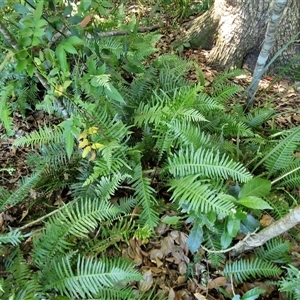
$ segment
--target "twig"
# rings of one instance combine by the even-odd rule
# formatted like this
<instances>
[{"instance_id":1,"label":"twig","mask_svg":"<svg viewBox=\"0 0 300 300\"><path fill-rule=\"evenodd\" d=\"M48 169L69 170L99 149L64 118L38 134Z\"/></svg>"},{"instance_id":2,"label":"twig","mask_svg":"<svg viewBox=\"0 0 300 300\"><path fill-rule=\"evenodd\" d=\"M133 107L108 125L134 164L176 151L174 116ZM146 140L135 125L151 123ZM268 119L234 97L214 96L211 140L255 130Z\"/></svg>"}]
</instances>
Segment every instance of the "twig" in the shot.
<instances>
[{"instance_id":1,"label":"twig","mask_svg":"<svg viewBox=\"0 0 300 300\"><path fill-rule=\"evenodd\" d=\"M114 31L104 32L93 35L87 35L86 38L91 39L95 39L99 38L99 39L103 38L112 37L129 35L129 34L134 32L132 31L130 32L126 30L121 30L123 31ZM64 34L65 38L66 37L71 35L71 31L67 30L69 31L63 32L66 28L68 27L64 26L63 27L63 28L53 36L52 40L48 43L48 47L50 48L62 35L61 32L65 33ZM136 31L139 33L144 33L153 31L158 29L162 27L158 25L153 25L155 26L149 27L140 28Z\"/></svg>"},{"instance_id":2,"label":"twig","mask_svg":"<svg viewBox=\"0 0 300 300\"><path fill-rule=\"evenodd\" d=\"M31 227L36 224L41 222L45 219L50 217L52 215L56 213L66 207L66 205L63 206L53 211L48 214L41 217L17 229L21 231L30 227Z\"/></svg>"},{"instance_id":3,"label":"twig","mask_svg":"<svg viewBox=\"0 0 300 300\"><path fill-rule=\"evenodd\" d=\"M236 249L238 244L235 245L227 249L223 250L210 250L205 247L206 246L201 246L201 248L203 248L206 252L211 253L226 253L232 251ZM248 240L252 235L256 234L256 233L258 229L258 227L255 231L247 234L242 241L241 241L238 243L242 242L246 242L246 240Z\"/></svg>"}]
</instances>

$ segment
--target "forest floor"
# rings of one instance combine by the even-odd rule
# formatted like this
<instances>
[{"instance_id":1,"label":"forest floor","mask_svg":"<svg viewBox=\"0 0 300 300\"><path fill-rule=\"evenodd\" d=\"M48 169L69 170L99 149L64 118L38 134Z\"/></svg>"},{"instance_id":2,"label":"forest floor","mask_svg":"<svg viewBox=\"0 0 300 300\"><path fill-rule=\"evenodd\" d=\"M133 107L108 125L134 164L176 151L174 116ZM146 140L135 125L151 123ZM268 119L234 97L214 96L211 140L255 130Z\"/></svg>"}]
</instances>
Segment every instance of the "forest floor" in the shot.
<instances>
[{"instance_id":1,"label":"forest floor","mask_svg":"<svg viewBox=\"0 0 300 300\"><path fill-rule=\"evenodd\" d=\"M221 293L217 292L216 288L223 288L228 294L233 295L232 284L224 277L220 276L218 269L211 269L209 262L205 258L205 254L201 249L192 261L186 243L187 236L189 229L185 224L178 231L161 222L156 229L156 236L145 241L130 239L128 244L120 243L120 250L109 249L113 253L133 260L144 276L145 281L138 286L140 290L147 291L155 285L157 289L166 293L169 300L192 299L225 299ZM40 111L30 111L25 120L18 112L14 113L14 127L16 135L8 140L0 140L0 184L13 190L17 187L19 180L30 173L25 164L26 156L31 149L25 147L16 149L11 147L16 137L36 130L40 125L57 123L59 120ZM281 128L289 128L300 124L300 89L293 80L286 78L276 78L272 76L267 76L261 81L259 90L256 97L256 105L269 105L276 109L277 114L273 121ZM0 214L0 232L6 232L8 227L20 227L28 223L46 210L43 206L31 208L30 199L25 204L9 208ZM156 55L168 52L177 52L171 45L176 38L175 29L183 26L187 19L177 19L174 26L174 19L168 15L159 14L159 18L163 17L165 27L160 30L162 38L157 46L160 50ZM180 54L184 58L195 61L202 70L208 87L219 73L206 64L206 59L210 52L199 49L184 49ZM278 293L275 287L267 284L267 280L263 281L249 281L238 287L235 287L235 293L243 294L252 288L256 286L267 290L262 299L281 299L282 295ZM53 207L61 205L69 196L69 192L64 190L50 195ZM245 89L250 85L252 75L245 70L245 75L233 79L235 83L240 85ZM148 10L140 11L140 5L129 7L131 12L137 14L147 14ZM24 242L23 247L30 249L30 239ZM30 197L35 198L40 196L32 189ZM300 264L300 257L294 256L294 264ZM196 80L195 74L190 74L190 79ZM177 214L170 209L168 215ZM265 218L265 225L272 220ZM0 135L5 132L0 126ZM245 257L254 255L250 251Z\"/></svg>"}]
</instances>

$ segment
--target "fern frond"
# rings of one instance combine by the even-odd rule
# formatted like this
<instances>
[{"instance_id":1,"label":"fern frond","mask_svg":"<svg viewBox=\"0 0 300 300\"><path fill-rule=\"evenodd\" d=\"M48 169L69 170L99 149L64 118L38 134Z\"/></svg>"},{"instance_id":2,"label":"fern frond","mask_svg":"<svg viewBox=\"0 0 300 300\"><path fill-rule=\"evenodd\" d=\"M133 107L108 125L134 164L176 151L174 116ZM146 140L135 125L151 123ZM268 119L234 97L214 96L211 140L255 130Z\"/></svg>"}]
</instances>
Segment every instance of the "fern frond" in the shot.
<instances>
[{"instance_id":1,"label":"fern frond","mask_svg":"<svg viewBox=\"0 0 300 300\"><path fill-rule=\"evenodd\" d=\"M166 124L167 125L169 130L172 134L174 136L174 140L178 139L178 143L177 141L178 146L184 146L189 147L187 146L193 145L194 148L197 149L201 147L209 147L211 138L210 135L207 134L202 131L199 125L195 125L190 122L186 122L183 120L178 120L176 119Z\"/></svg>"},{"instance_id":2,"label":"fern frond","mask_svg":"<svg viewBox=\"0 0 300 300\"><path fill-rule=\"evenodd\" d=\"M216 102L221 103L223 103L229 100L236 94L239 92L243 91L243 88L240 86L233 84L219 84L214 86L214 91L213 98Z\"/></svg>"},{"instance_id":3,"label":"fern frond","mask_svg":"<svg viewBox=\"0 0 300 300\"><path fill-rule=\"evenodd\" d=\"M185 149L180 149L177 154L170 158L168 158L168 163L167 170L175 177L181 177L193 174L198 174L202 177L215 179L217 178L222 179L226 179L231 178L240 182L247 182L252 176L246 168L242 164L235 162L231 159L225 154L221 156L218 150L210 149L212 150L203 149L201 148L195 151L192 146Z\"/></svg>"},{"instance_id":4,"label":"fern frond","mask_svg":"<svg viewBox=\"0 0 300 300\"><path fill-rule=\"evenodd\" d=\"M220 242L220 234L204 231L204 239L203 244L207 249L215 251L220 251L222 248ZM224 253L217 253L209 252L206 254L210 264L211 264L213 268L218 268L225 263L226 258Z\"/></svg>"},{"instance_id":5,"label":"fern frond","mask_svg":"<svg viewBox=\"0 0 300 300\"><path fill-rule=\"evenodd\" d=\"M283 177L284 178L280 181L279 186L288 187L294 188L300 186L300 159L298 158L285 168L283 170L279 178Z\"/></svg>"},{"instance_id":6,"label":"fern frond","mask_svg":"<svg viewBox=\"0 0 300 300\"><path fill-rule=\"evenodd\" d=\"M260 126L267 121L273 116L274 112L274 110L270 108L256 108L246 115L246 122L250 127L255 128L259 127Z\"/></svg>"},{"instance_id":7,"label":"fern frond","mask_svg":"<svg viewBox=\"0 0 300 300\"><path fill-rule=\"evenodd\" d=\"M198 110L192 108L190 109L184 109L180 112L180 116L181 114L187 122L204 122L208 121L206 119Z\"/></svg>"},{"instance_id":8,"label":"fern frond","mask_svg":"<svg viewBox=\"0 0 300 300\"><path fill-rule=\"evenodd\" d=\"M9 102L11 96L15 88L15 83L11 83L7 85L6 84L5 88L1 88L0 97L0 120L3 125L4 129L5 129L8 136L10 136L13 132L12 112L12 108L10 103Z\"/></svg>"},{"instance_id":9,"label":"fern frond","mask_svg":"<svg viewBox=\"0 0 300 300\"><path fill-rule=\"evenodd\" d=\"M116 299L115 297L122 292L122 284L141 279L141 275L135 270L133 264L121 259L114 259L108 260L106 259L98 260L91 258L82 257L78 254L76 266L68 255L66 255L61 258L53 260L53 273L44 289L49 290L53 289L71 298L90 298L94 299L96 297L101 299L108 296L113 296L113 298L104 298L107 299ZM119 291L119 293L114 293L114 291ZM128 289L125 294L128 295Z\"/></svg>"},{"instance_id":10,"label":"fern frond","mask_svg":"<svg viewBox=\"0 0 300 300\"><path fill-rule=\"evenodd\" d=\"M248 261L248 259L236 261L230 264L226 264L223 273L227 278L231 278L232 275L234 279L237 283L242 283L249 279L250 277L254 277L258 276L262 277L275 277L279 276L282 272L282 270L272 263L267 261L261 260L260 258L256 258Z\"/></svg>"},{"instance_id":11,"label":"fern frond","mask_svg":"<svg viewBox=\"0 0 300 300\"><path fill-rule=\"evenodd\" d=\"M46 225L45 229L40 237L33 240L35 251L31 254L36 264L42 266L49 263L54 256L58 253L63 253L74 245L70 235L80 238L84 238L88 233L93 231L98 226L99 222L106 220L111 220L121 213L117 207L105 201L104 202L97 198L93 199L78 199L66 206L60 211L58 211L54 217L50 218Z\"/></svg>"},{"instance_id":12,"label":"fern frond","mask_svg":"<svg viewBox=\"0 0 300 300\"><path fill-rule=\"evenodd\" d=\"M284 241L279 238L274 238L265 243L263 247L258 247L255 251L256 256L263 260L267 261L271 261L275 263L291 263L291 258L288 254L288 251L291 245L288 241Z\"/></svg>"},{"instance_id":13,"label":"fern frond","mask_svg":"<svg viewBox=\"0 0 300 300\"><path fill-rule=\"evenodd\" d=\"M225 83L227 79L233 78L238 76L243 75L245 74L243 70L238 69L234 69L227 72L223 72L219 74L218 75L214 80L213 84L215 85L219 85L221 83Z\"/></svg>"},{"instance_id":14,"label":"fern frond","mask_svg":"<svg viewBox=\"0 0 300 300\"><path fill-rule=\"evenodd\" d=\"M292 129L285 131L282 138L278 143L278 139L273 141L276 142L276 146L267 153L257 164L254 169L263 163L267 167L269 176L282 169L286 168L294 159L294 151L297 149L300 138L300 126L299 126Z\"/></svg>"},{"instance_id":15,"label":"fern frond","mask_svg":"<svg viewBox=\"0 0 300 300\"><path fill-rule=\"evenodd\" d=\"M4 211L4 210L17 204L21 202L27 197L30 190L31 189L36 185L39 180L42 173L42 171L38 171L34 173L29 177L25 178L21 180L20 187L6 198L1 199L0 202L0 211Z\"/></svg>"},{"instance_id":16,"label":"fern frond","mask_svg":"<svg viewBox=\"0 0 300 300\"><path fill-rule=\"evenodd\" d=\"M63 138L63 133L62 129L58 126L54 126L53 128L47 127L46 125L43 127L41 127L37 130L31 133L25 135L18 138L14 141L13 146L18 147L22 147L26 145L29 146L34 146L39 145L37 146L41 147L45 144L55 143L58 144L62 142Z\"/></svg>"},{"instance_id":17,"label":"fern frond","mask_svg":"<svg viewBox=\"0 0 300 300\"><path fill-rule=\"evenodd\" d=\"M188 175L190 176L183 177L179 179L173 179L169 181L170 188L167 190L172 192L171 200L178 202L180 206L188 207L184 209L189 212L194 211L202 213L207 213L212 211L218 214L221 213L229 214L234 207L234 203L232 201L228 201L225 197L220 198L215 190L209 185L198 179L198 175Z\"/></svg>"},{"instance_id":18,"label":"fern frond","mask_svg":"<svg viewBox=\"0 0 300 300\"><path fill-rule=\"evenodd\" d=\"M204 93L201 93L197 95L196 104L195 102L196 106L195 106L200 112L219 111L224 110L224 106L216 101L215 99Z\"/></svg>"},{"instance_id":19,"label":"fern frond","mask_svg":"<svg viewBox=\"0 0 300 300\"><path fill-rule=\"evenodd\" d=\"M285 269L287 269L287 273L280 281L280 287L279 289L280 291L288 293L288 295L293 296L289 298L295 299L299 299L300 297L300 276L299 269L293 266L294 265L290 265Z\"/></svg>"},{"instance_id":20,"label":"fern frond","mask_svg":"<svg viewBox=\"0 0 300 300\"><path fill-rule=\"evenodd\" d=\"M158 213L156 209L157 201L155 197L156 192L151 186L151 182L150 178L146 177L140 164L137 164L135 168L133 173L131 182L132 186L135 190L134 196L136 199L138 204L142 206L142 212L140 213L140 217L143 223L149 226L152 230L159 222Z\"/></svg>"},{"instance_id":21,"label":"fern frond","mask_svg":"<svg viewBox=\"0 0 300 300\"><path fill-rule=\"evenodd\" d=\"M0 234L0 245L3 244L11 244L14 246L16 246L21 243L24 238L24 235L17 229L14 230L10 228L10 230L8 233L4 234Z\"/></svg>"}]
</instances>

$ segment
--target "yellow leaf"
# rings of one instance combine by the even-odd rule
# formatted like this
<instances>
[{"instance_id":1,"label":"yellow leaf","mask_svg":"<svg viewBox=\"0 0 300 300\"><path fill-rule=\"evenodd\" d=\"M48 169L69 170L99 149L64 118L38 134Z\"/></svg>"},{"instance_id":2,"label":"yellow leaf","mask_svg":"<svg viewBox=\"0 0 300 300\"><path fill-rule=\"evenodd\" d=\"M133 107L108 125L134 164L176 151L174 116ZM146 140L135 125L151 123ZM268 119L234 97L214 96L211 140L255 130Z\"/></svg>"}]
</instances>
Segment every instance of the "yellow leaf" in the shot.
<instances>
[{"instance_id":1,"label":"yellow leaf","mask_svg":"<svg viewBox=\"0 0 300 300\"><path fill-rule=\"evenodd\" d=\"M85 138L79 143L78 148L79 149L81 149L87 146L88 144L89 146L89 142L88 139Z\"/></svg>"},{"instance_id":2,"label":"yellow leaf","mask_svg":"<svg viewBox=\"0 0 300 300\"><path fill-rule=\"evenodd\" d=\"M91 146L86 146L88 147L85 147L83 151L82 156L84 158L88 155L91 150Z\"/></svg>"},{"instance_id":3,"label":"yellow leaf","mask_svg":"<svg viewBox=\"0 0 300 300\"><path fill-rule=\"evenodd\" d=\"M98 131L98 127L94 126L89 128L88 129L88 134L93 134L97 132Z\"/></svg>"},{"instance_id":4,"label":"yellow leaf","mask_svg":"<svg viewBox=\"0 0 300 300\"><path fill-rule=\"evenodd\" d=\"M64 90L64 89L61 85L57 85L55 88L55 92L54 90L55 95L59 97L60 96L63 94Z\"/></svg>"},{"instance_id":5,"label":"yellow leaf","mask_svg":"<svg viewBox=\"0 0 300 300\"><path fill-rule=\"evenodd\" d=\"M91 156L88 161L89 161L89 162L94 160L96 157L96 152L95 151L91 151Z\"/></svg>"},{"instance_id":6,"label":"yellow leaf","mask_svg":"<svg viewBox=\"0 0 300 300\"><path fill-rule=\"evenodd\" d=\"M80 139L78 140L83 139L87 137L87 133L88 132L84 131L79 135L78 139Z\"/></svg>"},{"instance_id":7,"label":"yellow leaf","mask_svg":"<svg viewBox=\"0 0 300 300\"><path fill-rule=\"evenodd\" d=\"M91 146L92 149L98 149L104 146L103 144L99 143L93 143Z\"/></svg>"}]
</instances>

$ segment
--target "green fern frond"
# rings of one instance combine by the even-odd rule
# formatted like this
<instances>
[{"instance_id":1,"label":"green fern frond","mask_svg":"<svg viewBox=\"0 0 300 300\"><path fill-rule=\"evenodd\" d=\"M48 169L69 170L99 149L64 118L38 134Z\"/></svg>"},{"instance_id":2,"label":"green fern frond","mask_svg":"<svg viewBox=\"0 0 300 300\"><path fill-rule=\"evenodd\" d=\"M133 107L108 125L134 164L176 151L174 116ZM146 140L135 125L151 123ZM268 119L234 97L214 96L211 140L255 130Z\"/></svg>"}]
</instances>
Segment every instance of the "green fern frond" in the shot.
<instances>
[{"instance_id":1,"label":"green fern frond","mask_svg":"<svg viewBox=\"0 0 300 300\"><path fill-rule=\"evenodd\" d=\"M299 186L300 186L300 159L298 158L297 158L289 165L285 168L283 170L279 177L283 179L279 182L279 186L295 188Z\"/></svg>"},{"instance_id":2,"label":"green fern frond","mask_svg":"<svg viewBox=\"0 0 300 300\"><path fill-rule=\"evenodd\" d=\"M270 176L276 172L287 167L291 163L293 162L294 158L294 153L298 146L300 138L300 126L299 126L292 129L288 130L283 133L283 137L278 143L278 139L273 141L276 142L276 146L265 154L265 156L258 162L254 168L255 170L259 165L264 164L268 171L268 175ZM272 140L269 142L272 143Z\"/></svg>"},{"instance_id":3,"label":"green fern frond","mask_svg":"<svg viewBox=\"0 0 300 300\"><path fill-rule=\"evenodd\" d=\"M244 259L246 260L239 260L229 264L226 264L223 273L227 278L231 278L232 275L234 279L237 283L243 283L251 277L255 277L254 278L258 276L262 277L275 277L279 276L283 271L271 262L265 261L258 258L254 259L250 260Z\"/></svg>"},{"instance_id":4,"label":"green fern frond","mask_svg":"<svg viewBox=\"0 0 300 300\"><path fill-rule=\"evenodd\" d=\"M256 128L260 126L267 121L273 116L274 112L274 110L270 108L256 108L246 115L246 124L253 128Z\"/></svg>"},{"instance_id":5,"label":"green fern frond","mask_svg":"<svg viewBox=\"0 0 300 300\"><path fill-rule=\"evenodd\" d=\"M220 251L222 248L220 242L220 234L213 233L210 231L204 231L204 239L203 244L207 249L215 251ZM218 268L225 263L226 258L224 253L217 253L209 252L206 254L209 261L209 262L213 268Z\"/></svg>"},{"instance_id":6,"label":"green fern frond","mask_svg":"<svg viewBox=\"0 0 300 300\"><path fill-rule=\"evenodd\" d=\"M123 46L121 41L120 38L110 37L112 38L98 39L94 40L90 43L92 43L96 42L98 47L98 51L101 52L105 51L106 53L109 52L110 52L115 55L118 59L120 58L122 53L123 53ZM91 45L92 50L93 49L95 48L94 45Z\"/></svg>"},{"instance_id":7,"label":"green fern frond","mask_svg":"<svg viewBox=\"0 0 300 300\"><path fill-rule=\"evenodd\" d=\"M141 102L139 106L136 110L136 115L135 113L134 121L135 125L141 128L143 125L146 126L149 124L159 124L164 118L165 120L165 114L166 112L165 105L168 100L168 98L167 97L161 98L156 94L154 99L150 99L150 103L145 103Z\"/></svg>"},{"instance_id":8,"label":"green fern frond","mask_svg":"<svg viewBox=\"0 0 300 300\"><path fill-rule=\"evenodd\" d=\"M55 223L61 223L68 228L68 233L74 236L84 238L90 232L94 230L97 226L99 222L106 220L110 220L114 217L120 213L117 207L101 199L92 200L88 199L81 199L74 202L70 206L65 206L65 209L63 211L59 211L55 217Z\"/></svg>"},{"instance_id":9,"label":"green fern frond","mask_svg":"<svg viewBox=\"0 0 300 300\"><path fill-rule=\"evenodd\" d=\"M224 110L224 106L216 101L215 99L204 93L201 93L197 95L196 104L195 102L196 106L195 107L201 112L219 111Z\"/></svg>"},{"instance_id":10,"label":"green fern frond","mask_svg":"<svg viewBox=\"0 0 300 300\"><path fill-rule=\"evenodd\" d=\"M21 181L20 186L17 190L12 193L7 197L0 199L0 211L3 211L21 202L27 197L30 190L31 189L35 186L40 179L40 177L42 173L42 171L38 171L34 173L29 177L23 178Z\"/></svg>"},{"instance_id":11,"label":"green fern frond","mask_svg":"<svg viewBox=\"0 0 300 300\"><path fill-rule=\"evenodd\" d=\"M176 119L171 122L166 124L167 125L169 130L172 134L174 136L174 140L178 139L177 145L180 146L188 146L193 145L195 149L197 149L201 147L209 147L211 139L210 135L207 134L202 131L199 125L195 125L190 122L186 122L183 120L178 120Z\"/></svg>"},{"instance_id":12,"label":"green fern frond","mask_svg":"<svg viewBox=\"0 0 300 300\"><path fill-rule=\"evenodd\" d=\"M127 104L130 105L134 104L136 106L144 99L149 97L152 94L153 90L153 86L157 80L158 73L157 69L153 68L154 67L150 67L142 74L138 74L131 84L130 83L130 88L128 92L128 97L125 96Z\"/></svg>"},{"instance_id":13,"label":"green fern frond","mask_svg":"<svg viewBox=\"0 0 300 300\"><path fill-rule=\"evenodd\" d=\"M243 89L241 86L240 86L233 84L219 84L215 86L214 87L213 99L219 103L223 103L229 100L236 94L244 90Z\"/></svg>"},{"instance_id":14,"label":"green fern frond","mask_svg":"<svg viewBox=\"0 0 300 300\"><path fill-rule=\"evenodd\" d=\"M0 234L0 245L3 244L11 244L14 246L16 246L21 243L24 238L24 235L17 229L14 230L10 228L10 230L8 233L4 234Z\"/></svg>"},{"instance_id":15,"label":"green fern frond","mask_svg":"<svg viewBox=\"0 0 300 300\"><path fill-rule=\"evenodd\" d=\"M279 238L274 238L265 243L263 247L260 247L255 250L255 255L261 259L267 261L271 261L275 263L291 263L291 259L289 255L288 254L289 249L291 245L288 241L283 241Z\"/></svg>"},{"instance_id":16,"label":"green fern frond","mask_svg":"<svg viewBox=\"0 0 300 300\"><path fill-rule=\"evenodd\" d=\"M3 125L4 129L5 129L8 136L10 136L13 132L12 112L12 108L10 103L9 102L10 99L15 88L15 83L11 83L5 86L5 88L1 88L0 97L0 120Z\"/></svg>"},{"instance_id":17,"label":"green fern frond","mask_svg":"<svg viewBox=\"0 0 300 300\"><path fill-rule=\"evenodd\" d=\"M286 268L287 272L284 277L280 280L280 286L279 291L288 293L290 299L299 299L300 297L300 274L299 269L293 266L294 265L290 265Z\"/></svg>"},{"instance_id":18,"label":"green fern frond","mask_svg":"<svg viewBox=\"0 0 300 300\"><path fill-rule=\"evenodd\" d=\"M168 163L167 170L175 177L183 177L192 174L199 174L202 178L221 179L226 179L231 178L240 182L246 182L252 177L248 170L241 164L232 160L225 153L221 156L219 151L213 149L209 150L201 148L195 151L192 146L185 149L180 149L177 154L170 158L168 158Z\"/></svg>"},{"instance_id":19,"label":"green fern frond","mask_svg":"<svg viewBox=\"0 0 300 300\"><path fill-rule=\"evenodd\" d=\"M213 85L219 85L221 83L225 83L227 79L233 78L238 76L243 75L245 74L243 70L239 69L235 69L225 72L223 72L219 74L218 75L214 80Z\"/></svg>"},{"instance_id":20,"label":"green fern frond","mask_svg":"<svg viewBox=\"0 0 300 300\"><path fill-rule=\"evenodd\" d=\"M54 126L53 128L47 127L46 125L43 127L41 127L37 130L31 133L25 135L18 138L14 141L13 146L17 147L30 146L34 146L39 145L37 146L41 147L45 144L55 143L58 144L62 142L63 138L63 133L62 129L58 126Z\"/></svg>"},{"instance_id":21,"label":"green fern frond","mask_svg":"<svg viewBox=\"0 0 300 300\"><path fill-rule=\"evenodd\" d=\"M180 112L180 116L181 114L187 122L204 122L208 121L206 119L198 110L192 108L190 109L184 109Z\"/></svg>"},{"instance_id":22,"label":"green fern frond","mask_svg":"<svg viewBox=\"0 0 300 300\"><path fill-rule=\"evenodd\" d=\"M61 258L53 260L53 273L45 287L46 290L51 290L53 289L71 298L90 298L105 299L102 297L109 297L113 296L113 298L104 298L108 300L113 299L122 292L124 283L128 283L132 281L140 280L142 277L134 268L133 264L121 259L104 259L100 260L82 257L78 255L76 264L71 260L70 256L66 255ZM128 296L128 289L126 292L126 296Z\"/></svg>"},{"instance_id":23,"label":"green fern frond","mask_svg":"<svg viewBox=\"0 0 300 300\"><path fill-rule=\"evenodd\" d=\"M99 130L98 134L94 134L97 139L99 135L99 140L104 138L109 141L115 140L120 141L124 139L129 133L128 128L123 123L118 115L114 112L110 113L108 107L107 109L101 105L97 105L90 113L93 121L93 126L98 126Z\"/></svg>"},{"instance_id":24,"label":"green fern frond","mask_svg":"<svg viewBox=\"0 0 300 300\"><path fill-rule=\"evenodd\" d=\"M151 182L150 178L146 177L140 164L137 164L135 168L133 173L131 182L132 186L135 190L134 196L136 199L138 204L142 206L142 212L140 213L140 217L143 224L148 225L150 229L154 229L154 227L158 224L159 220L158 213L156 208L157 204L157 201L155 197L156 192L151 186Z\"/></svg>"},{"instance_id":25,"label":"green fern frond","mask_svg":"<svg viewBox=\"0 0 300 300\"><path fill-rule=\"evenodd\" d=\"M187 71L193 68L193 62L187 61L181 58L176 55L169 54L165 54L160 56L155 60L154 65L156 67L160 70L164 69L165 70L169 70L171 74L172 73L177 77L181 77L185 75Z\"/></svg>"},{"instance_id":26,"label":"green fern frond","mask_svg":"<svg viewBox=\"0 0 300 300\"><path fill-rule=\"evenodd\" d=\"M170 188L167 190L172 192L171 198L173 202L178 202L180 206L184 206L186 211L189 212L194 211L202 213L207 213L212 211L218 214L221 213L229 214L234 207L234 202L226 200L224 197L220 198L217 193L209 184L205 184L203 181L198 179L199 175L188 175L190 176L183 177L179 179L173 179L169 181Z\"/></svg>"},{"instance_id":27,"label":"green fern frond","mask_svg":"<svg viewBox=\"0 0 300 300\"><path fill-rule=\"evenodd\" d=\"M68 156L67 156L65 147L62 143L56 144L58 143L53 143L49 144L45 144L39 149L39 153L35 152L30 152L26 158L26 160L27 164L32 167L33 166L37 167L38 166L50 167L54 168L58 168L61 166L65 166L69 164L70 162ZM75 158L74 156L73 159Z\"/></svg>"},{"instance_id":28,"label":"green fern frond","mask_svg":"<svg viewBox=\"0 0 300 300\"><path fill-rule=\"evenodd\" d=\"M290 205L289 204L286 200L285 197L283 197L277 194L272 193L272 194L269 195L267 199L266 197L265 200L272 208L273 209L269 211L269 214L276 220L278 220L285 216L285 215L289 213L290 209Z\"/></svg>"},{"instance_id":29,"label":"green fern frond","mask_svg":"<svg viewBox=\"0 0 300 300\"><path fill-rule=\"evenodd\" d=\"M46 225L45 229L40 237L33 239L34 247L35 251L31 254L36 264L40 266L50 263L52 258L59 253L63 253L74 245L70 235L80 238L84 238L88 233L93 231L98 226L99 222L106 220L111 220L116 217L121 213L118 208L106 201L102 201L97 198L93 199L78 199L66 206L60 211L58 211L54 217L50 218Z\"/></svg>"}]
</instances>

